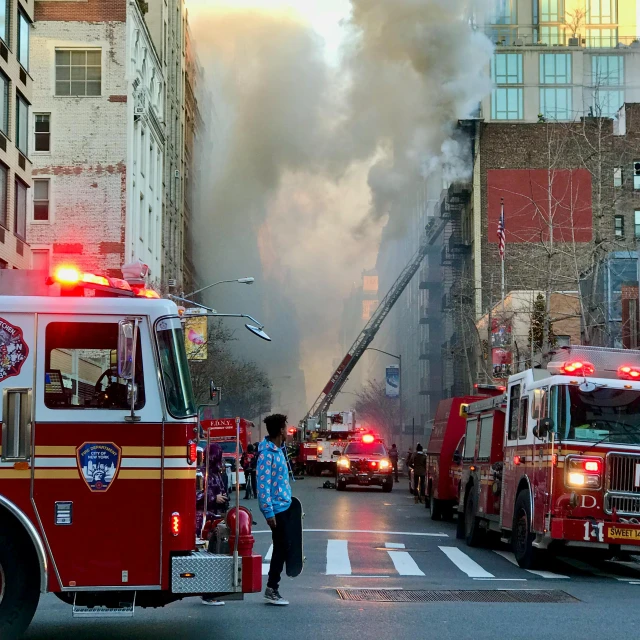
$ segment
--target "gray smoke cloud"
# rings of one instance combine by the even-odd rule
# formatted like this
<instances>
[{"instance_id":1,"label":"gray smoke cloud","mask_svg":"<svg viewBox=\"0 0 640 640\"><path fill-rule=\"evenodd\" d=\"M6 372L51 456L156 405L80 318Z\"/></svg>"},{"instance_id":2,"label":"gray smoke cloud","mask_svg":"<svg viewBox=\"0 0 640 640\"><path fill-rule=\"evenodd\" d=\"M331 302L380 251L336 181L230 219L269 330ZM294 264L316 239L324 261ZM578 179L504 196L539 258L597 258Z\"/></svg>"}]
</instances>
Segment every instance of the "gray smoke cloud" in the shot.
<instances>
[{"instance_id":1,"label":"gray smoke cloud","mask_svg":"<svg viewBox=\"0 0 640 640\"><path fill-rule=\"evenodd\" d=\"M256 287L215 288L208 301L219 309L231 305L254 311L267 325L275 341L270 345L242 341L252 356L268 366L271 375L289 375L303 367L310 400L322 389L340 352L337 344L343 300L364 269L374 265L382 227L389 222L403 231L402 198L433 172L442 171L450 180L469 174L468 144L454 133L456 119L468 116L491 87L487 72L491 46L487 39L470 28L470 0L351 0L352 16L344 25L345 39L338 65L327 64L323 40L295 12L211 9L192 14L192 26L215 112L205 113L205 130L201 136L200 212L193 221L195 260L202 283L254 274L259 279ZM299 388L289 404L297 411L307 409Z\"/></svg>"}]
</instances>

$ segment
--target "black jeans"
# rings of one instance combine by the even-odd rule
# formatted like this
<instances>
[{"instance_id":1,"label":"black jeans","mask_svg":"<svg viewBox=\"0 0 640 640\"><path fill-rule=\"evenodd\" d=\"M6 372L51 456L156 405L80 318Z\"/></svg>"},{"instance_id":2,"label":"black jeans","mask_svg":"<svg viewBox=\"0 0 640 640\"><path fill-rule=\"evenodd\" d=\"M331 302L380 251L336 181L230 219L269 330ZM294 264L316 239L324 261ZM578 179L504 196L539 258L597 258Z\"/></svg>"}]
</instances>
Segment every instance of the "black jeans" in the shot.
<instances>
[{"instance_id":1,"label":"black jeans","mask_svg":"<svg viewBox=\"0 0 640 640\"><path fill-rule=\"evenodd\" d=\"M291 543L289 537L291 513L290 508L285 511L275 515L276 522L276 526L272 533L273 551L268 576L267 587L276 590L278 589L282 571L288 554Z\"/></svg>"},{"instance_id":2,"label":"black jeans","mask_svg":"<svg viewBox=\"0 0 640 640\"><path fill-rule=\"evenodd\" d=\"M398 470L398 461L396 460L397 461L392 461L392 467L394 475L395 481L397 482L399 481Z\"/></svg>"}]
</instances>

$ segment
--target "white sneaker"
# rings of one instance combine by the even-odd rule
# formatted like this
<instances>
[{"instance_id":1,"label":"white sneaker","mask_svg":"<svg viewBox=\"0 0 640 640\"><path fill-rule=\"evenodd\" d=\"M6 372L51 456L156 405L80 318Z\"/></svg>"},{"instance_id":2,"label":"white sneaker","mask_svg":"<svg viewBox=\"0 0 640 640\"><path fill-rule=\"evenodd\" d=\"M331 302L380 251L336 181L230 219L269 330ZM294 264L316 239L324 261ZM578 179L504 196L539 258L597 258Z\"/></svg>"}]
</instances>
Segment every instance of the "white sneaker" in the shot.
<instances>
[{"instance_id":1,"label":"white sneaker","mask_svg":"<svg viewBox=\"0 0 640 640\"><path fill-rule=\"evenodd\" d=\"M284 606L289 605L289 601L285 600L279 593L278 591L271 588L267 587L264 594L264 598L266 603L279 606Z\"/></svg>"}]
</instances>

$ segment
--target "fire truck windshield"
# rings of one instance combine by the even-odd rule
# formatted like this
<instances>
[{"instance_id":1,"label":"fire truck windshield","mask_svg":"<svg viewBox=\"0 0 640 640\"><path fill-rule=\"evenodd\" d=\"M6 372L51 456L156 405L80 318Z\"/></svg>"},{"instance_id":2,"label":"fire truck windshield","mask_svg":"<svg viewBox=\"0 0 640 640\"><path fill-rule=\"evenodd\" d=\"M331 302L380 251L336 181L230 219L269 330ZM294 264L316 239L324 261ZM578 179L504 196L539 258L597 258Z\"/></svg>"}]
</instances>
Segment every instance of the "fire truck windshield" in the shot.
<instances>
[{"instance_id":1,"label":"fire truck windshield","mask_svg":"<svg viewBox=\"0 0 640 640\"><path fill-rule=\"evenodd\" d=\"M564 385L553 387L551 395L552 405L552 417L562 440L601 441L623 444L640 444L640 391L608 388L598 388L591 392L584 392L575 386Z\"/></svg>"},{"instance_id":2,"label":"fire truck windshield","mask_svg":"<svg viewBox=\"0 0 640 640\"><path fill-rule=\"evenodd\" d=\"M169 413L175 418L180 419L196 415L195 403L184 343L184 336L181 323L178 318L165 318L158 322L156 328L163 382Z\"/></svg>"},{"instance_id":3,"label":"fire truck windshield","mask_svg":"<svg viewBox=\"0 0 640 640\"><path fill-rule=\"evenodd\" d=\"M344 455L386 455L386 449L382 443L350 442L344 450Z\"/></svg>"}]
</instances>

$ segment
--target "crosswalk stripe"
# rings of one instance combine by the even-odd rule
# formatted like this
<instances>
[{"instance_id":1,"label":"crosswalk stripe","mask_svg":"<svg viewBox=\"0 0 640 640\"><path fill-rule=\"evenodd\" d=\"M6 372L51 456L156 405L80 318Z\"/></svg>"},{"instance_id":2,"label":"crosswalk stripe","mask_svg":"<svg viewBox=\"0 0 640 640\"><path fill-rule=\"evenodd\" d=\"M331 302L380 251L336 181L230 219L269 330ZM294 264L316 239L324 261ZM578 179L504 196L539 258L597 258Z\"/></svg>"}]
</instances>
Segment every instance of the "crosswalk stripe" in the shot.
<instances>
[{"instance_id":1,"label":"crosswalk stripe","mask_svg":"<svg viewBox=\"0 0 640 640\"><path fill-rule=\"evenodd\" d=\"M272 557L273 549L273 544L271 544L269 548L267 553L264 558L265 561L270 561Z\"/></svg>"},{"instance_id":2,"label":"crosswalk stripe","mask_svg":"<svg viewBox=\"0 0 640 640\"><path fill-rule=\"evenodd\" d=\"M475 578L493 578L494 575L486 571L479 565L457 547L447 547L439 546L439 548L459 569L470 577Z\"/></svg>"},{"instance_id":3,"label":"crosswalk stripe","mask_svg":"<svg viewBox=\"0 0 640 640\"><path fill-rule=\"evenodd\" d=\"M264 564L263 562L262 567L262 576L267 576L270 568L270 564Z\"/></svg>"},{"instance_id":4,"label":"crosswalk stripe","mask_svg":"<svg viewBox=\"0 0 640 640\"><path fill-rule=\"evenodd\" d=\"M546 579L569 579L569 577L565 575L559 574L553 572L540 570L525 570L530 573ZM493 550L496 554L504 558L512 564L519 567L514 555L512 552L497 550Z\"/></svg>"},{"instance_id":5,"label":"crosswalk stripe","mask_svg":"<svg viewBox=\"0 0 640 640\"><path fill-rule=\"evenodd\" d=\"M391 559L398 574L408 576L423 576L425 575L420 569L414 560L408 552L397 550L405 548L405 544L385 543L385 547L387 548L387 552Z\"/></svg>"},{"instance_id":6,"label":"crosswalk stripe","mask_svg":"<svg viewBox=\"0 0 640 640\"><path fill-rule=\"evenodd\" d=\"M624 582L629 582L633 578L616 576L616 575L600 571L596 568L576 558L558 557L559 560L577 569L594 575L598 577L613 579Z\"/></svg>"},{"instance_id":7,"label":"crosswalk stripe","mask_svg":"<svg viewBox=\"0 0 640 640\"><path fill-rule=\"evenodd\" d=\"M327 540L326 568L326 575L349 575L352 573L348 550L348 540Z\"/></svg>"}]
</instances>

